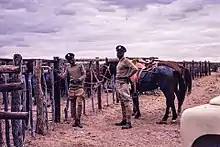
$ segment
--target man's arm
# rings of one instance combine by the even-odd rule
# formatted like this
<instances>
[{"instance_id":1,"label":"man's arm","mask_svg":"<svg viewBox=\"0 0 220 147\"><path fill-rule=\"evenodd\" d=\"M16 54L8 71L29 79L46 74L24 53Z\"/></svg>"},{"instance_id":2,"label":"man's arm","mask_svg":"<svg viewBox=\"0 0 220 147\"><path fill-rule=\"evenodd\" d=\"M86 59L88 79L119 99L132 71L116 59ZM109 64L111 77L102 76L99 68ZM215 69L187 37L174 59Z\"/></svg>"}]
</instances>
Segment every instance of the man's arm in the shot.
<instances>
[{"instance_id":1,"label":"man's arm","mask_svg":"<svg viewBox=\"0 0 220 147\"><path fill-rule=\"evenodd\" d=\"M79 79L80 81L84 81L86 77L86 72L85 68L83 64L81 64L81 69L80 67L82 75Z\"/></svg>"},{"instance_id":2,"label":"man's arm","mask_svg":"<svg viewBox=\"0 0 220 147\"><path fill-rule=\"evenodd\" d=\"M138 70L138 69L128 58L126 61L128 66L131 70L129 74L128 75L129 78L135 74Z\"/></svg>"}]
</instances>

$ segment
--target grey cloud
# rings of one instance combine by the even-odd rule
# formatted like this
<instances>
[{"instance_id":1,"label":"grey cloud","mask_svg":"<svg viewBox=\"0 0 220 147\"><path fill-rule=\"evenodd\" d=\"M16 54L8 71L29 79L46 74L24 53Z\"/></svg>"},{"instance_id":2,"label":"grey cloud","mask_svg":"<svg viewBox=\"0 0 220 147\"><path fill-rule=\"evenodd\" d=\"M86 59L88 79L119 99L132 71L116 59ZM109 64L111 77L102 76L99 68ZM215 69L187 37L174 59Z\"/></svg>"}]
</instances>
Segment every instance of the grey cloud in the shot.
<instances>
[{"instance_id":1,"label":"grey cloud","mask_svg":"<svg viewBox=\"0 0 220 147\"><path fill-rule=\"evenodd\" d=\"M64 4L56 8L55 7L54 13L57 15L75 15L76 14L76 10L72 7L70 7L68 6L72 4L72 2L68 2Z\"/></svg>"},{"instance_id":2,"label":"grey cloud","mask_svg":"<svg viewBox=\"0 0 220 147\"><path fill-rule=\"evenodd\" d=\"M54 13L57 15L75 15L77 13L73 10L63 9L59 10Z\"/></svg>"},{"instance_id":3,"label":"grey cloud","mask_svg":"<svg viewBox=\"0 0 220 147\"><path fill-rule=\"evenodd\" d=\"M102 0L109 3L107 4L113 5L117 5L122 6L126 8L137 8L137 7L141 8L146 5L149 4L169 4L173 2L174 1L176 0Z\"/></svg>"},{"instance_id":4,"label":"grey cloud","mask_svg":"<svg viewBox=\"0 0 220 147\"><path fill-rule=\"evenodd\" d=\"M27 44L17 44L16 47L31 47Z\"/></svg>"},{"instance_id":5,"label":"grey cloud","mask_svg":"<svg viewBox=\"0 0 220 147\"><path fill-rule=\"evenodd\" d=\"M27 24L20 22L21 23L17 22L14 22L14 24L12 20L12 22L8 21L9 22L5 21L1 22L0 20L0 34L12 34L21 32L25 32L40 33L51 33L58 32L60 30L59 26L53 25L50 23L52 22L48 22L36 24Z\"/></svg>"},{"instance_id":6,"label":"grey cloud","mask_svg":"<svg viewBox=\"0 0 220 147\"><path fill-rule=\"evenodd\" d=\"M12 45L20 44L24 44L24 39L25 38L21 37L13 36L15 37L11 36L6 36L2 35L2 37L0 34L0 46L2 47Z\"/></svg>"},{"instance_id":7,"label":"grey cloud","mask_svg":"<svg viewBox=\"0 0 220 147\"><path fill-rule=\"evenodd\" d=\"M24 33L25 32L40 33L46 33L46 34L50 33L54 33L60 31L60 28L57 26L49 25L45 23L41 24L39 24L25 27Z\"/></svg>"},{"instance_id":8,"label":"grey cloud","mask_svg":"<svg viewBox=\"0 0 220 147\"><path fill-rule=\"evenodd\" d=\"M116 10L112 8L108 7L96 7L99 12L116 12Z\"/></svg>"},{"instance_id":9,"label":"grey cloud","mask_svg":"<svg viewBox=\"0 0 220 147\"><path fill-rule=\"evenodd\" d=\"M12 10L16 9L25 8L27 11L32 12L36 12L38 7L37 3L35 2L37 1L31 0L0 0L0 7L3 9L7 9Z\"/></svg>"},{"instance_id":10,"label":"grey cloud","mask_svg":"<svg viewBox=\"0 0 220 147\"><path fill-rule=\"evenodd\" d=\"M219 21L218 16L219 10L213 6L214 0L207 2L204 0L197 1L193 3L186 3L190 0L177 0L179 1L170 0L105 0L105 5L98 0L91 1L77 0L77 2L69 0L37 0L36 6L38 11L34 13L27 12L22 9L20 10L8 11L0 10L0 48L0 56L2 50L7 48L7 45L10 45L9 50L3 54L10 54L16 51L20 52L25 56L34 57L43 57L64 56L65 52L73 51L82 56L92 57L97 56L115 56L115 52L114 47L119 43L129 47L128 55L145 56L154 56L175 57L180 59L187 58L200 58L205 56L214 57L218 54L219 44L211 44L219 41ZM27 4L21 4L17 6L25 8L29 7ZM140 12L139 8L146 7L148 4L148 10L144 9ZM4 2L0 0L0 5ZM124 19L128 15L128 20ZM208 27L212 30L207 31ZM6 4L4 4L4 9L6 8ZM210 5L208 8L204 5ZM212 48L212 50L207 49Z\"/></svg>"}]
</instances>

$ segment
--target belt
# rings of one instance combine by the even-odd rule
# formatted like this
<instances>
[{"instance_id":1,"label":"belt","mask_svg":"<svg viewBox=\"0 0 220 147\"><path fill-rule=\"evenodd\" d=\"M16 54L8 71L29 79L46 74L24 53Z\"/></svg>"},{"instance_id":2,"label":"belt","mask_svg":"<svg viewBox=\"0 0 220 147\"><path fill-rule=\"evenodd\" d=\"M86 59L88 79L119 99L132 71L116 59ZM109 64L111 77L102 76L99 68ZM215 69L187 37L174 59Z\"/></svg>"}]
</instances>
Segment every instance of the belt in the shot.
<instances>
[{"instance_id":1,"label":"belt","mask_svg":"<svg viewBox=\"0 0 220 147\"><path fill-rule=\"evenodd\" d=\"M124 82L128 84L129 84L129 78L127 77L116 77L116 80Z\"/></svg>"},{"instance_id":2,"label":"belt","mask_svg":"<svg viewBox=\"0 0 220 147\"><path fill-rule=\"evenodd\" d=\"M127 80L129 78L125 77L116 77L117 80Z\"/></svg>"},{"instance_id":3,"label":"belt","mask_svg":"<svg viewBox=\"0 0 220 147\"><path fill-rule=\"evenodd\" d=\"M70 80L70 83L74 85L78 85L79 83L79 85L84 83L82 81L78 81Z\"/></svg>"}]
</instances>

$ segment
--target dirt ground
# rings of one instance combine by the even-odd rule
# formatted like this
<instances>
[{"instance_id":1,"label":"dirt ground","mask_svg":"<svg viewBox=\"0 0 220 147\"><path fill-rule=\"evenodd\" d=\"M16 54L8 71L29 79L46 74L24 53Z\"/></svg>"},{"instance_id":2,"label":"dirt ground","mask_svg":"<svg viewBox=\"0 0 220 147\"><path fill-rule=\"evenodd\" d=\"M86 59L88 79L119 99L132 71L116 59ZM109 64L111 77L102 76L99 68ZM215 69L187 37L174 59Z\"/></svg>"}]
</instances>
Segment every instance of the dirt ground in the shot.
<instances>
[{"instance_id":1,"label":"dirt ground","mask_svg":"<svg viewBox=\"0 0 220 147\"><path fill-rule=\"evenodd\" d=\"M92 112L91 105L91 101L87 100L86 107L86 116L82 117L84 128L73 128L71 120L64 122L63 119L64 115L62 115L62 122L50 126L51 130L49 132L46 136L42 136L38 135L34 138L27 134L26 141L26 146L47 147L71 147L75 146L80 147L116 147L121 146L125 147L129 146L140 147L181 147L180 126L179 120L176 124L159 125L155 123L163 117L165 106L165 99L162 94L159 96L147 96L145 95L140 97L140 105L142 116L139 120L132 119L133 128L128 130L121 130L121 127L114 126L114 123L120 121L121 117L121 112L120 105L116 104L112 104L112 101L109 102L111 106L107 107L105 105L102 111L98 111L96 106L96 112ZM194 80L192 94L188 97L186 97L183 107L184 109L198 105L208 103L210 99L220 94L220 78L215 75L204 77L203 78ZM103 103L106 103L106 95L103 95Z\"/></svg>"}]
</instances>

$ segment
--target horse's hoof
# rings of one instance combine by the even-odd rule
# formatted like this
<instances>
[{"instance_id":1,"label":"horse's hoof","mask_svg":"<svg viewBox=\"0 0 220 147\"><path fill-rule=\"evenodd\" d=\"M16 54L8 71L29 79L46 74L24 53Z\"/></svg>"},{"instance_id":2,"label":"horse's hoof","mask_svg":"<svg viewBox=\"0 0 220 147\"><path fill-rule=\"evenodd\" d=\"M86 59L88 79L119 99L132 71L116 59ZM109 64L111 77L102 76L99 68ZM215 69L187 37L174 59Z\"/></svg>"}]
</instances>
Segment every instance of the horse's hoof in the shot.
<instances>
[{"instance_id":1,"label":"horse's hoof","mask_svg":"<svg viewBox=\"0 0 220 147\"><path fill-rule=\"evenodd\" d=\"M138 119L141 117L138 115L137 115L133 118Z\"/></svg>"},{"instance_id":2,"label":"horse's hoof","mask_svg":"<svg viewBox=\"0 0 220 147\"><path fill-rule=\"evenodd\" d=\"M167 121L163 120L156 122L158 124L167 124Z\"/></svg>"},{"instance_id":3,"label":"horse's hoof","mask_svg":"<svg viewBox=\"0 0 220 147\"><path fill-rule=\"evenodd\" d=\"M132 116L135 116L135 113L132 113Z\"/></svg>"},{"instance_id":4,"label":"horse's hoof","mask_svg":"<svg viewBox=\"0 0 220 147\"><path fill-rule=\"evenodd\" d=\"M139 113L135 115L135 119L139 119L141 117L141 113L140 115Z\"/></svg>"}]
</instances>

